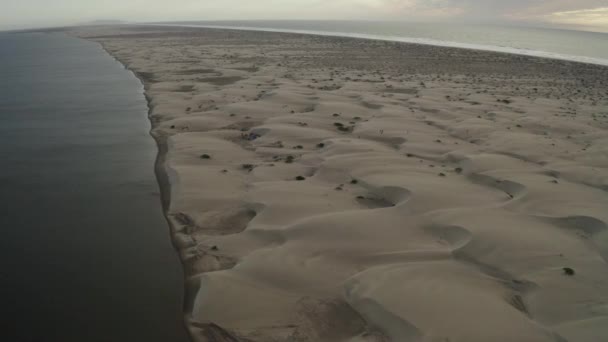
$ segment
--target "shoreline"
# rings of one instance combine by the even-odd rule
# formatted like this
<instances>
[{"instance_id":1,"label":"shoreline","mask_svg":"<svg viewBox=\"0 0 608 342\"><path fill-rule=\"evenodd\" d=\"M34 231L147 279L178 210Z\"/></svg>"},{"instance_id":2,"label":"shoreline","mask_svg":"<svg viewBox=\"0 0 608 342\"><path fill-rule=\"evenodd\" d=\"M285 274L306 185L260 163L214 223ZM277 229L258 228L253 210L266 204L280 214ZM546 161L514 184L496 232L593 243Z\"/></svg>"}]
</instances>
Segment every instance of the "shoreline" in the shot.
<instances>
[{"instance_id":1,"label":"shoreline","mask_svg":"<svg viewBox=\"0 0 608 342\"><path fill-rule=\"evenodd\" d=\"M104 50L131 71L142 83L144 87L144 94L149 108L148 116L151 123L151 134L157 143L158 149L155 171L161 188L163 210L171 231L171 240L181 260L184 269L184 280L185 293L184 293L184 321L187 325L187 329L194 340L206 341L213 341L212 337L219 338L220 335L228 340L237 340L237 338L251 338L250 331L239 327L237 323L230 323L231 321L223 317L222 311L217 309L217 305L222 305L214 302L214 299L204 298L199 292L200 281L204 279L207 282L207 287L214 283L209 281L214 277L222 277L222 272L230 270L230 267L236 267L238 261L232 266L232 258L237 260L247 260L249 257L246 250L252 247L244 247L252 244L259 244L258 237L254 239L246 235L250 222L255 222L256 217L263 216L259 209L254 209L256 212L252 219L244 216L247 213L240 210L243 204L248 211L250 208L256 208L258 202L242 203L245 196L252 196L249 189L241 195L236 195L236 202L239 208L236 213L230 212L217 211L217 214L222 218L215 223L224 226L223 215L237 215L233 217L227 216L225 229L231 228L231 224L241 225L245 219L243 230L235 232L230 231L226 233L223 232L216 232L210 228L210 233L197 234L197 230L208 229L203 227L208 227L206 222L210 221L205 212L197 214L189 212L192 210L188 203L192 201L196 206L211 211L213 208L211 204L216 200L212 198L201 200L195 197L192 200L181 200L178 204L178 208L171 211L172 183L166 169L170 167L169 163L186 162L186 166L191 167L190 164L195 162L191 161L192 156L189 155L193 153L188 151L191 147L174 147L173 150L170 149L167 142L168 137L179 143L185 144L184 146L204 146L209 145L207 148L217 148L217 153L243 157L236 157L238 166L235 165L234 168L230 164L219 161L219 165L207 167L211 169L205 170L204 166L196 166L200 173L196 182L181 179L186 188L189 186L196 188L200 181L206 192L205 186L209 187L207 192L212 195L226 191L224 189L215 189L211 183L215 181L219 184L222 184L229 187L227 192L238 190L230 190L234 183L218 183L221 181L216 172L212 172L216 168L226 168L230 173L238 173L239 164L254 157L249 157L249 148L256 148L256 141L238 143L238 137L240 135L242 139L242 132L249 132L261 136L261 143L265 141L264 135L268 132L276 131L279 137L282 137L281 141L292 141L294 133L300 140L294 140L293 144L311 145L311 135L315 139L323 138L323 143L326 146L330 142L332 143L329 146L340 146L340 138L345 138L342 135L334 136L328 133L324 127L323 130L316 128L320 124L319 118L313 117L315 119L309 124L315 126L315 128L308 128L308 123L305 125L301 122L297 123L302 127L302 131L287 129L287 125L290 119L279 117L277 123L273 123L274 118L267 118L264 113L266 111L276 111L275 106L279 104L287 105L294 108L291 113L299 117L301 121L307 118L307 113L315 114L319 109L316 108L323 108L324 103L328 103L328 101L338 101L333 95L322 95L326 92L340 91L340 88L334 90L330 81L324 80L321 88L316 85L317 79L313 79L312 82L302 76L310 77L319 72L316 68L308 67L306 63L310 63L304 58L301 62L303 66L294 62L294 64L287 66L280 65L285 62L282 62L278 65L271 64L276 62L267 62L263 64L263 73L257 65L256 53L239 46L241 38L235 39L232 42L227 40L224 44L236 44L234 49L245 57L237 57L237 62L223 61L223 62L213 62L218 64L209 66L210 70L222 70L219 73L221 76L203 78L202 83L210 83L212 86L200 85L202 82L192 77L201 76L196 74L193 76L185 72L191 69L186 68L179 72L164 71L163 77L167 77L169 81L155 80L153 83L148 80L149 77L142 74L152 71L154 75L158 75L158 70L163 70L164 64L156 64L129 56L131 62L135 61L141 63L139 67L132 68L131 63L126 60L121 60L120 54L116 52L117 47L129 51L129 53L137 53L154 48L155 44L147 47L140 47L139 50L126 46L124 42L120 42L112 46L114 50L109 49L103 43L103 40L124 39L125 40L131 39L131 42L141 43L149 39L152 42L156 39L161 42L167 41L162 32L138 35L138 30L131 36L126 35L123 39L120 35L112 35L98 34L93 36L93 38L82 38L97 42L102 45ZM456 77L456 80L433 81L433 78L424 77L424 82L414 81L406 79L400 81L401 82L387 80L383 77L381 80L377 80L373 72L370 73L358 72L365 75L365 77L360 77L361 79L368 77L369 81L361 82L346 80L356 77L357 72L348 74L351 76L344 78L344 83L353 83L353 95L360 93L364 95L359 104L356 104L354 100L345 100L340 98L340 106L347 108L346 110L357 113L367 120L373 121L375 116L365 117L367 112L378 113L379 116L384 111L383 107L392 108L395 106L391 102L401 101L403 96L407 108L409 102L410 109L422 118L430 115L432 119L424 119L426 124L418 127L416 122L409 122L408 124L417 129L427 129L426 126L435 127L439 121L450 119L446 109L441 106L447 106L451 102L450 95L446 95L448 100L445 100L444 94L446 91L443 88L450 89L448 86L443 85L444 82L453 86L460 84L461 81ZM396 187L394 189L386 186L391 184L381 185L384 182L373 177L373 173L370 174L370 180L364 181L359 179L359 185L372 194L363 194L357 197L364 197L364 200L353 203L347 201L340 196L333 194L333 191L325 195L342 204L339 205L344 207L331 215L346 215L349 211L354 210L352 215L359 215L357 206L370 207L361 212L361 215L369 210L369 214L374 213L374 210L389 210L389 207L395 207L395 208L405 207L410 197L410 190L408 188ZM357 324L362 324L357 317L363 317L364 322L370 320L375 324L365 325L365 328L370 331L370 336L378 337L372 341L384 341L384 337L379 337L390 332L392 328L382 324L377 318L373 318L374 314L365 309L358 306L358 301L354 299L347 299L345 304L342 300L336 300L335 304L332 300L329 304L315 301L305 304L306 307L313 307L315 311L321 310L321 319L338 320L338 322L345 317L334 316L333 310L344 311L343 315L346 317L346 319L357 321ZM391 130L385 123L379 126L372 126L374 129L380 128L380 134L364 129L360 133L365 138L353 139L353 143L362 144L362 148L374 151L382 156L393 152L385 151L385 146L389 146L399 152L406 153L402 151L403 145L407 145L407 140L400 136L400 132ZM472 55L473 61L481 60L483 56L491 56L499 61L489 60L487 71L484 62L479 65L481 66L476 72L477 77L486 77L489 84L499 83L500 78L494 80L492 75L498 70L499 72L506 72L509 64L515 58L510 55L501 57L501 53L487 52L467 52L466 55ZM241 87L258 88L262 82L267 82L271 92L281 99L277 104L270 102L265 107L258 107L256 103L262 103L265 99L265 91L258 94L257 99L250 99L242 103L248 106L247 108L241 108L238 101L236 104L229 103L225 104L220 99L228 96L236 96L235 94L240 94L239 96L249 97L260 90L246 92L234 87L242 81L248 81L248 78L251 77L253 83L241 83ZM440 155L434 156L436 152L431 149L424 147L427 143L429 146L434 143L430 141L419 146L412 147L420 150L410 154L423 160L429 160L432 162L449 164L453 164L455 159L457 161L455 166L458 166L456 169L461 169L460 172L469 173L468 167L463 166L467 163L477 164L472 157L463 158L456 155L449 155L444 159ZM248 174L236 176L234 182L249 182L250 177L260 178L263 180L276 178L270 168L273 167L262 157L256 157L253 166ZM536 68L545 64L556 64L565 70L566 66L573 65L581 69L581 70L591 74L590 70L604 70L607 68L602 69L602 66L592 65L573 61L542 61L544 59L539 57L522 57L527 59L523 60L531 65L531 70L536 70ZM438 65L446 70L455 70L455 75L460 75L461 70L467 70L468 65L452 65L446 66L438 62L422 59L419 64L413 63L411 68L417 70L412 72L416 75L435 72L439 75L443 70L435 70ZM298 227L298 229L310 229L298 226L298 220L285 226L283 223L278 233L272 232L274 224L270 224L276 220L282 222L290 219L279 214L272 214L273 219L263 225L269 228L254 230L255 232L269 230L263 234L278 234L269 241L262 239L265 248L271 248L272 245L271 240L280 238L288 240L289 234L280 231L283 229L290 230L292 227ZM190 108L197 108L191 103L193 98L208 103L201 97L207 93L218 94L214 97L218 102L210 102L214 104L204 111L196 112L194 116L190 113ZM310 219L313 220L323 216L316 216L328 209L321 210L308 202L302 202L301 206L311 211L310 218L305 215L301 217L293 211L294 219L303 220L302 223ZM225 106L238 113L237 116L249 113L253 118L249 119L246 117L232 125L224 126L228 122L221 114L229 113L220 108ZM492 96L473 96L474 99L469 100L471 106L483 106L489 108L496 105L496 100ZM344 175L324 175L326 171L322 166L306 178L314 179L319 171L322 179L322 184L335 181L344 177ZM484 193L485 190L471 188L470 190L467 185L456 185L456 183L452 184L450 186L461 190L467 189L467 191L479 192L480 197L489 196L491 201L497 200L496 193ZM311 319L313 323L304 323L313 325L313 332L320 328L317 325L322 323L316 321L316 319L307 316L296 318L290 316L284 319L288 319L289 324L296 324L302 321L307 322ZM313 162L315 159L304 159L300 163L299 158L305 158L306 155L314 155L319 153L312 148L309 150L308 146L302 153L302 156L296 159L298 163L305 164L300 171L305 172L308 164ZM311 92L327 100L319 100L313 103L312 107L302 105L300 103L309 103L311 100L304 97L300 97L299 92ZM230 141L236 140L237 144L243 144L245 152L233 150L233 147L225 146L218 140L218 137ZM237 292L230 295L224 295L216 300L220 301L223 298L228 303L225 305L230 306L231 301L235 308L239 303L239 296ZM406 49L407 48L417 49L421 47L412 46L417 44L395 42L394 44L403 44L394 46L391 45L381 46L388 51L392 49ZM194 39L205 30L192 33L192 36L180 37L181 41L175 43L180 43L184 49L193 49L191 43L183 41L189 39ZM525 196L515 185L514 189L506 188L503 191L511 196L511 199L523 199ZM499 98L499 102L509 106L513 98L517 99L515 102L526 102L525 96L522 95L507 96L506 98ZM227 245L231 253L246 253L242 255L232 256L228 254L213 252L213 247ZM280 87L275 87L274 83L267 80L268 76L270 79L286 79L281 82L288 83L286 90L283 92ZM241 74L230 70L237 70L238 69L255 69L244 65L256 65L256 71L245 71L255 76L235 76ZM231 36L221 30L209 34L213 39L223 43L224 35ZM445 59L456 54L456 58L469 58L461 57L458 51L452 51L451 48L442 48L441 52L446 54L447 57L440 57ZM374 84L390 83L390 87L380 90L385 93L383 96L377 96L374 93L380 91L375 88ZM262 336L280 336L283 332L260 330L259 332L256 330L256 334L262 334ZM222 52L225 56L231 56L221 48L214 48L218 50L211 55L222 59L228 59L232 57L223 57ZM256 33L249 33L247 38L242 38L245 42L248 39L255 42L255 39L271 39L262 35L258 36ZM201 316L211 315L217 311L217 318L229 323L221 324L213 319L201 319ZM165 102L161 102L162 108L155 112L154 98L162 98ZM394 113L382 120L389 120L393 125L403 125L394 117ZM285 183L284 185L277 185L276 192L287 191L292 186ZM433 87L429 90L425 84L434 82L440 86L436 93L432 91ZM277 147L270 147L261 144L258 148L263 151L264 155ZM513 110L524 110L533 106L534 101L520 105L521 108L518 107ZM198 139L198 134L206 134L203 140L182 140L178 137L182 136L194 139ZM428 182L427 178L430 175L420 174L421 171L416 171L415 175L425 182ZM431 101L420 100L418 95L422 93L429 93ZM527 71L513 70L513 77L523 77ZM362 62L361 64L354 64L353 70L358 70L357 68L373 69ZM201 313L201 306L207 306L215 309L211 313ZM365 47L369 46L380 46L380 42L367 42L360 44ZM443 178L447 175L450 178L457 175L459 172L444 171ZM263 295L247 287L244 291L247 293L250 291L252 296ZM352 128L349 128L352 131L346 134L351 134L356 129L357 125L365 126L365 122L354 124ZM351 175L349 177L354 179L365 178L364 176L357 176L352 171L346 173ZM158 56L170 56L166 50L156 51ZM354 230L360 234L367 234L362 226ZM204 75L210 73L207 69L197 69L197 73L202 73ZM349 42L347 38L344 40L346 45L358 45L357 42ZM531 329L526 331L533 335L538 333L533 331L535 329L527 327L522 329ZM279 178L284 180L282 182L286 181L283 171L279 171ZM342 40L327 40L327 42L342 44ZM465 149L476 149L477 143L468 143L465 144L474 144ZM400 87L404 83L411 88L393 90ZM519 180L525 184L524 189L527 187L533 188L532 185L526 184L527 180ZM185 113L178 115L177 112L187 106ZM442 227L440 236L443 236L444 233L449 235L453 232L443 231ZM485 184L487 181L475 180L473 183ZM248 241L242 247L239 239L244 239ZM270 198L265 198L260 203L272 202ZM359 167L366 165L367 162L364 160L357 163L360 164ZM185 76L179 76L187 80L181 80L178 78L174 81L176 75L185 75ZM299 83L306 79L308 84L306 87ZM362 190L347 189L347 192L353 191L356 194ZM434 100L441 105L439 108L434 108ZM275 35L271 37L284 37L289 40L290 36ZM528 93L528 98L532 92L532 86L526 83L525 86L530 88L531 93ZM501 161L501 163L519 163L518 161ZM193 64L200 68L199 63L207 67L203 62L197 62ZM577 96L576 91L568 93L568 96ZM196 84L202 88L199 90L196 87L191 87L190 84ZM221 129L229 129L236 132L222 132ZM515 160L524 160L525 158L516 155ZM534 159L538 157L530 157L536 163L545 162ZM179 37L175 32L166 35L169 36ZM173 153L173 160L168 160L169 153ZM292 84L290 76L299 81ZM509 90L514 92L514 94L521 90L513 88ZM246 183L248 186L255 188L255 183ZM553 66L547 65L545 70L552 70ZM151 87L157 87L156 93L150 94L153 91ZM323 66L328 65L333 68L333 64L324 62ZM443 250L437 254L440 257L446 252ZM546 72L548 76L550 71L539 71L540 75ZM358 171L361 175L372 171ZM388 333L395 337L402 333ZM292 76L290 73L301 73L299 76ZM304 334L297 328L295 334ZM385 129L390 137L383 136ZM300 189L299 191L306 194L308 190ZM459 134L466 134L459 138L459 140L470 133L458 133ZM212 254L214 259L211 261L207 258ZM168 98L171 106L167 107L166 102ZM184 215L185 218L180 219L176 215ZM357 169L357 164L354 164L350 168ZM436 117L433 116L446 111L446 114L442 114ZM501 85L496 86L500 94ZM389 218L397 213L390 212ZM226 201L218 195L219 201ZM234 277L241 276L234 271ZM382 244L390 244L389 241L384 241ZM325 40L316 44L325 44ZM246 122L253 119L251 125ZM291 196L296 196L297 192L293 192ZM382 65L383 70L390 70ZM458 107L451 108L451 110L458 110ZM432 187L435 184L432 182L428 184ZM221 287L214 290L221 292ZM248 62L242 63L238 58ZM282 76L284 72L290 77ZM174 100L174 97L179 97L180 100ZM194 177L188 174L185 178ZM364 283L370 280L361 279ZM421 55L425 56L425 51L422 51ZM402 128L409 132L410 128ZM509 145L514 144L507 139ZM498 202L504 204L502 198ZM273 204L265 204L271 208ZM323 283L323 280L317 279L318 282ZM534 125L540 125L541 123L535 122ZM176 131L172 128L175 127L180 129ZM426 190L418 189L418 191L425 192ZM184 171L176 170L178 174ZM185 206L186 209L182 209L179 206ZM411 91L415 86L416 92ZM391 206L385 204L387 202L391 203ZM524 294L517 294L517 296L524 296ZM444 136L442 139L451 139ZM493 103L487 99L492 98ZM446 103L441 103L442 98ZM338 148L349 150L345 147ZM223 82L229 82L224 86ZM255 86L255 82L258 82L258 86ZM397 126L397 127L409 127L409 126ZM205 179L205 175L211 179ZM363 329L358 325L357 329ZM219 37L213 38L215 34ZM301 39L312 39L304 37ZM461 243L459 237L457 242ZM295 306L299 308L300 303ZM205 60L205 63L212 63ZM198 106L199 110L203 105ZM425 108L425 105L432 108ZM546 110L541 106L542 111ZM453 267L447 264L446 267ZM470 107L472 111L475 107ZM200 125L197 120L201 120ZM460 201L455 199L455 203ZM235 239L233 243L230 239ZM205 304L201 304L201 299ZM408 168L415 166L409 165ZM211 206L207 209L206 205ZM421 66L422 69L416 69ZM290 90L292 88L299 90ZM312 108L312 111L309 111L309 108ZM161 115L167 115L167 118ZM359 119L350 119L356 121ZM473 128L467 128L467 131ZM317 158L323 158L322 155ZM431 243L425 240L425 243ZM429 253L438 253L434 251ZM242 278L252 281L248 278ZM281 301L284 301L284 298L281 298ZM287 73L284 69L289 70ZM356 313L352 312L353 308ZM163 82L168 85L166 87ZM177 90L173 90L177 86ZM336 111L340 109L332 109ZM398 177L394 175L390 177ZM370 196L369 200L366 196ZM189 233L190 229L193 233ZM144 68L141 65L147 66ZM552 110L554 105L551 105ZM426 204L423 207L429 206ZM191 253L194 253L194 258ZM298 290L298 293L303 290ZM277 43L277 44L284 44L284 43ZM426 47L420 49L427 49ZM173 102L178 103L174 105ZM259 189L255 191L260 192ZM236 247L229 247L233 245ZM156 133L153 131L158 130ZM321 148L322 151L325 147ZM325 238L321 239L322 242ZM541 95L535 95L541 97ZM413 139L417 139L416 136ZM321 186L317 184L315 186ZM387 258L387 256L381 258Z\"/></svg>"},{"instance_id":2,"label":"shoreline","mask_svg":"<svg viewBox=\"0 0 608 342\"><path fill-rule=\"evenodd\" d=\"M146 101L147 110L147 117L150 124L149 136L154 139L157 149L157 153L154 165L154 171L160 192L161 206L165 220L167 224L170 241L173 248L182 268L183 278L182 302L184 328L188 335L190 340L193 340L190 327L187 322L187 309L193 300L189 299L189 295L192 291L189 284L190 282L186 275L182 257L180 255L180 247L175 237L175 228L171 220L168 215L169 207L171 200L171 187L168 174L165 169L165 160L168 149L166 141L163 137L154 134L155 124L151 116L153 106L147 91L149 85L145 82L145 78L135 71L128 67L126 63L108 51L102 43L84 38L79 38L99 44L103 51L118 62L138 79L143 88L143 94Z\"/></svg>"}]
</instances>

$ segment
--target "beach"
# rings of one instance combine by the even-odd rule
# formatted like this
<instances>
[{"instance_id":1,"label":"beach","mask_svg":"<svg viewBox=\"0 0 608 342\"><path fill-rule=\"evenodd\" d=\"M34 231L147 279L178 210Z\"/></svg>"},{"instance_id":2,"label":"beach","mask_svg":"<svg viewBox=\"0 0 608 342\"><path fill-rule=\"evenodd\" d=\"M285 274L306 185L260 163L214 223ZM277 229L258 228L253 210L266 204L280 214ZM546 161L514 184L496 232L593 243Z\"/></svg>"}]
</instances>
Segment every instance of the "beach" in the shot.
<instances>
[{"instance_id":1,"label":"beach","mask_svg":"<svg viewBox=\"0 0 608 342\"><path fill-rule=\"evenodd\" d=\"M593 342L608 336L608 210L608 67L510 54L372 40L269 32L142 26L77 28L70 33L98 43L144 82L153 134L160 148L157 170L174 242L182 261L187 282L185 313L190 334L195 341L572 341Z\"/></svg>"}]
</instances>

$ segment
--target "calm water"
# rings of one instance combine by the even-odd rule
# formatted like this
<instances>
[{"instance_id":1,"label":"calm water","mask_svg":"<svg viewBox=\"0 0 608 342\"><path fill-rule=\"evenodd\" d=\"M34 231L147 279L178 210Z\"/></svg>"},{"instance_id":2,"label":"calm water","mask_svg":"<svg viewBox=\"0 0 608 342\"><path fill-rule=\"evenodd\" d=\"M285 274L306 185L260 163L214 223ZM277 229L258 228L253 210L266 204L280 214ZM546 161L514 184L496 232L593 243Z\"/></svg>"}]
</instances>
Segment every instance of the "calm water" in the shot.
<instances>
[{"instance_id":1,"label":"calm water","mask_svg":"<svg viewBox=\"0 0 608 342\"><path fill-rule=\"evenodd\" d=\"M169 341L182 342L187 341L182 321L182 279L181 266L171 245L167 224L163 217L153 165L157 152L155 144L148 132L147 108L139 81L95 44L59 34L8 35L0 33L0 183L1 236L0 241L0 304L3 318L1 336L3 341L70 342Z\"/></svg>"},{"instance_id":2,"label":"calm water","mask_svg":"<svg viewBox=\"0 0 608 342\"><path fill-rule=\"evenodd\" d=\"M477 49L580 61L608 65L608 33L600 33L566 30L522 27L433 23L376 22L372 21L278 21L219 21L173 22L172 25L243 28L251 29L344 36L378 39Z\"/></svg>"}]
</instances>

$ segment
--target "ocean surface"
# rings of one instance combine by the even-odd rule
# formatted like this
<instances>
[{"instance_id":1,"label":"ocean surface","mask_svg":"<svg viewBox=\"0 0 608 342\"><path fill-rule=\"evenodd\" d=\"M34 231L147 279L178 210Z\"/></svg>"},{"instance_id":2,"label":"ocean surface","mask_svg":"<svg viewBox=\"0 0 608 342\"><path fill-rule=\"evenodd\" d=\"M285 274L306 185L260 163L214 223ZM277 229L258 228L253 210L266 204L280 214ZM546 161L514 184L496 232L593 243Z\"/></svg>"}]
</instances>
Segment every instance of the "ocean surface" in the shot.
<instances>
[{"instance_id":1,"label":"ocean surface","mask_svg":"<svg viewBox=\"0 0 608 342\"><path fill-rule=\"evenodd\" d=\"M107 54L97 44L59 34L0 34L0 185L1 234L0 239L0 304L2 312L2 341L65 342L187 341L182 315L183 276L180 263L170 241L169 229L162 213L154 166L157 150L155 142L149 134L150 127L142 85L133 75Z\"/></svg>"},{"instance_id":2,"label":"ocean surface","mask_svg":"<svg viewBox=\"0 0 608 342\"><path fill-rule=\"evenodd\" d=\"M158 23L163 25L205 27L213 27L302 33L335 36L341 36L396 41L484 50L577 61L596 64L608 65L608 33L603 33L556 29L491 25L475 25L436 23L420 23L360 21L288 21L274 20L272 21L197 21Z\"/></svg>"}]
</instances>

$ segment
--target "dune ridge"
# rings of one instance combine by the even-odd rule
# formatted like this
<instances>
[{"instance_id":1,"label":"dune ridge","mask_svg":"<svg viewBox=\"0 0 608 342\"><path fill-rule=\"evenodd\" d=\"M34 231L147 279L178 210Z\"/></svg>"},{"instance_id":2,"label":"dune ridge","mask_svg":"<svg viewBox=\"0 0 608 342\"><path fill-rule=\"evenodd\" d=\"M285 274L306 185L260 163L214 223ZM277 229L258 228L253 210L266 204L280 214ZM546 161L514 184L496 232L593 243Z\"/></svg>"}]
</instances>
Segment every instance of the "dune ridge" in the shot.
<instances>
[{"instance_id":1,"label":"dune ridge","mask_svg":"<svg viewBox=\"0 0 608 342\"><path fill-rule=\"evenodd\" d=\"M278 33L163 27L82 28L74 34L99 42L145 83L154 136L162 147L159 166L168 178L169 199L165 206L187 277L186 316L194 341L597 341L608 335L607 225L608 219L608 67L485 52L396 43Z\"/></svg>"}]
</instances>

